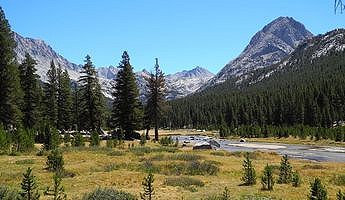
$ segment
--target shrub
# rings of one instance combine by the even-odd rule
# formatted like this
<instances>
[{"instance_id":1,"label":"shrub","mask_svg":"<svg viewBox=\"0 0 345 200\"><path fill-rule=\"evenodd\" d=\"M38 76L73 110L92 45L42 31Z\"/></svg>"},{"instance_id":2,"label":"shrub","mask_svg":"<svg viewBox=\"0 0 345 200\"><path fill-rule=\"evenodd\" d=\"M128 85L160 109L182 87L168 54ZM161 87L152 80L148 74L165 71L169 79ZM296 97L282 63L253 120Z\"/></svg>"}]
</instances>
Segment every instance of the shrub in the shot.
<instances>
[{"instance_id":1,"label":"shrub","mask_svg":"<svg viewBox=\"0 0 345 200\"><path fill-rule=\"evenodd\" d=\"M345 194L341 192L343 191L339 190L336 196L337 200L345 200Z\"/></svg>"},{"instance_id":2,"label":"shrub","mask_svg":"<svg viewBox=\"0 0 345 200\"><path fill-rule=\"evenodd\" d=\"M15 161L15 164L21 165L30 164L34 164L34 160L30 159L25 159L23 160L19 160Z\"/></svg>"},{"instance_id":3,"label":"shrub","mask_svg":"<svg viewBox=\"0 0 345 200\"><path fill-rule=\"evenodd\" d=\"M194 191L194 190L193 186L202 187L204 186L204 183L200 180L195 178L187 177L170 177L165 179L164 184L170 186L178 186L189 190Z\"/></svg>"},{"instance_id":4,"label":"shrub","mask_svg":"<svg viewBox=\"0 0 345 200\"><path fill-rule=\"evenodd\" d=\"M37 190L38 186L36 182L36 177L32 175L32 169L29 167L25 173L23 175L23 179L21 184L21 188L22 190L20 193L22 199L33 200L38 200L40 196L40 195Z\"/></svg>"},{"instance_id":5,"label":"shrub","mask_svg":"<svg viewBox=\"0 0 345 200\"><path fill-rule=\"evenodd\" d=\"M61 185L62 179L59 174L54 174L53 179L53 185L50 189L48 186L44 193L44 195L48 196L52 196L54 200L65 200L67 199L67 195L65 193L64 187Z\"/></svg>"},{"instance_id":6,"label":"shrub","mask_svg":"<svg viewBox=\"0 0 345 200\"><path fill-rule=\"evenodd\" d=\"M100 144L100 138L98 133L94 131L91 133L91 139L90 146L99 146Z\"/></svg>"},{"instance_id":7,"label":"shrub","mask_svg":"<svg viewBox=\"0 0 345 200\"><path fill-rule=\"evenodd\" d=\"M79 131L75 136L73 142L73 146L77 147L84 146L85 146L84 138L83 137L81 133Z\"/></svg>"},{"instance_id":8,"label":"shrub","mask_svg":"<svg viewBox=\"0 0 345 200\"><path fill-rule=\"evenodd\" d=\"M88 194L85 194L82 199L85 200L136 200L137 198L133 195L129 193L110 188L99 188L95 190Z\"/></svg>"},{"instance_id":9,"label":"shrub","mask_svg":"<svg viewBox=\"0 0 345 200\"><path fill-rule=\"evenodd\" d=\"M189 161L193 161L201 159L201 156L199 155L194 154L190 153L177 153L179 154L174 154L168 157L169 159L174 160Z\"/></svg>"},{"instance_id":10,"label":"shrub","mask_svg":"<svg viewBox=\"0 0 345 200\"><path fill-rule=\"evenodd\" d=\"M5 132L4 128L2 124L0 124L0 152L1 154L4 153L6 154L7 153L10 151L11 143L11 139L10 135L6 130Z\"/></svg>"},{"instance_id":11,"label":"shrub","mask_svg":"<svg viewBox=\"0 0 345 200\"><path fill-rule=\"evenodd\" d=\"M117 145L117 139L110 139L106 141L106 146L109 148L115 148Z\"/></svg>"},{"instance_id":12,"label":"shrub","mask_svg":"<svg viewBox=\"0 0 345 200\"><path fill-rule=\"evenodd\" d=\"M159 141L159 143L163 146L168 146L173 144L174 143L172 138L170 136L168 137L161 137Z\"/></svg>"},{"instance_id":13,"label":"shrub","mask_svg":"<svg viewBox=\"0 0 345 200\"><path fill-rule=\"evenodd\" d=\"M110 152L106 155L113 156L122 156L126 154L122 151L117 151L115 150Z\"/></svg>"},{"instance_id":14,"label":"shrub","mask_svg":"<svg viewBox=\"0 0 345 200\"><path fill-rule=\"evenodd\" d=\"M71 135L69 133L65 133L64 136L64 142L67 147L71 141Z\"/></svg>"},{"instance_id":15,"label":"shrub","mask_svg":"<svg viewBox=\"0 0 345 200\"><path fill-rule=\"evenodd\" d=\"M279 175L278 183L281 184L286 184L291 182L292 176L292 168L288 160L288 156L286 155L284 155L281 160L281 161L279 169L280 172Z\"/></svg>"},{"instance_id":16,"label":"shrub","mask_svg":"<svg viewBox=\"0 0 345 200\"><path fill-rule=\"evenodd\" d=\"M219 168L213 162L209 161L200 162L196 161L193 161L188 163L186 171L187 171L186 174L191 175L215 175L219 172Z\"/></svg>"},{"instance_id":17,"label":"shrub","mask_svg":"<svg viewBox=\"0 0 345 200\"><path fill-rule=\"evenodd\" d=\"M216 195L210 196L203 200L228 200L232 199L230 197L230 193L227 187L225 187L223 192L219 195ZM251 198L244 198L247 199L253 199ZM259 199L261 200L261 198Z\"/></svg>"},{"instance_id":18,"label":"shrub","mask_svg":"<svg viewBox=\"0 0 345 200\"><path fill-rule=\"evenodd\" d=\"M339 186L345 186L345 174L339 174L341 175L336 175L334 179L334 183Z\"/></svg>"},{"instance_id":19,"label":"shrub","mask_svg":"<svg viewBox=\"0 0 345 200\"><path fill-rule=\"evenodd\" d=\"M57 149L55 149L51 151L51 152L47 157L47 163L46 161L47 169L50 171L59 172L59 173L63 172L64 168L63 169L64 162L62 152Z\"/></svg>"},{"instance_id":20,"label":"shrub","mask_svg":"<svg viewBox=\"0 0 345 200\"><path fill-rule=\"evenodd\" d=\"M19 152L25 152L30 151L34 149L34 142L35 144L34 137L34 131L27 129L18 128L13 134L13 138L15 145L14 144L14 149Z\"/></svg>"},{"instance_id":21,"label":"shrub","mask_svg":"<svg viewBox=\"0 0 345 200\"><path fill-rule=\"evenodd\" d=\"M315 181L310 184L311 189L310 192L311 193L309 197L310 200L326 200L328 199L327 195L327 191L323 184L322 184L320 179L319 178L315 178L314 180Z\"/></svg>"},{"instance_id":22,"label":"shrub","mask_svg":"<svg viewBox=\"0 0 345 200\"><path fill-rule=\"evenodd\" d=\"M140 145L143 146L146 144L146 138L145 134L142 134L140 138Z\"/></svg>"},{"instance_id":23,"label":"shrub","mask_svg":"<svg viewBox=\"0 0 345 200\"><path fill-rule=\"evenodd\" d=\"M60 137L56 128L51 128L48 126L46 126L45 129L45 134L44 141L43 145L45 150L50 150L58 148L58 147L60 143Z\"/></svg>"},{"instance_id":24,"label":"shrub","mask_svg":"<svg viewBox=\"0 0 345 200\"><path fill-rule=\"evenodd\" d=\"M249 157L249 153L246 153L245 160L243 162L243 177L240 179L244 182L243 185L252 185L256 184L256 173L254 167L253 167L251 159Z\"/></svg>"},{"instance_id":25,"label":"shrub","mask_svg":"<svg viewBox=\"0 0 345 200\"><path fill-rule=\"evenodd\" d=\"M19 195L18 191L12 189L7 186L4 186L0 185L0 199L3 200L7 200L20 199L20 195Z\"/></svg>"},{"instance_id":26,"label":"shrub","mask_svg":"<svg viewBox=\"0 0 345 200\"><path fill-rule=\"evenodd\" d=\"M297 172L293 172L292 176L292 180L291 180L293 188L294 187L298 187L300 186L302 181L301 180L300 174Z\"/></svg>"},{"instance_id":27,"label":"shrub","mask_svg":"<svg viewBox=\"0 0 345 200\"><path fill-rule=\"evenodd\" d=\"M261 179L262 187L263 190L273 190L274 180L272 167L267 164L265 168L264 167L263 175Z\"/></svg>"}]
</instances>

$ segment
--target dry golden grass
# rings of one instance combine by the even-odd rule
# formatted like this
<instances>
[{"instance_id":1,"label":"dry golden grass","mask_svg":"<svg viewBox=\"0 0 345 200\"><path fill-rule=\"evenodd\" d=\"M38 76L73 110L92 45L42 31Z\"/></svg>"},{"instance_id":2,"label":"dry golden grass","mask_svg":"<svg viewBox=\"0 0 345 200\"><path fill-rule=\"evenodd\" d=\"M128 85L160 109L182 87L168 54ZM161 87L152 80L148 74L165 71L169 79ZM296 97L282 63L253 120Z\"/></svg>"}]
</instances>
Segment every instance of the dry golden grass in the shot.
<instances>
[{"instance_id":1,"label":"dry golden grass","mask_svg":"<svg viewBox=\"0 0 345 200\"><path fill-rule=\"evenodd\" d=\"M213 155L212 151L194 151L187 149L180 149L179 151L200 155L202 160L209 160L219 162L220 172L215 176L193 176L201 180L205 183L205 187L197 187L195 192L178 187L168 186L164 185L164 181L167 175L159 174L155 174L155 199L191 199L200 199L213 194L219 194L226 185L229 189L233 198L239 199L245 195L258 195L271 197L273 199L306 199L309 192L309 183L315 177L320 177L327 188L330 199L335 199L336 192L340 189L345 190L345 186L338 186L333 183L333 178L338 174L345 174L345 163L336 163L324 162L320 163L302 160L291 160L294 169L298 171L303 179L301 187L295 188L290 185L284 185L274 184L274 191L269 192L261 190L260 178L263 169L266 164L279 165L280 160L280 156L273 153L256 152L254 156L253 163L256 169L258 178L256 186L238 186L241 184L242 166L243 155L235 153L228 153ZM142 170L138 170L142 160L151 158L158 154L169 155L174 154L165 152L157 153L150 153L143 156L137 156L128 150L128 144L124 144L124 149L113 149L113 151L124 151L124 155L110 156L108 149L90 149L86 148L76 149L71 148L70 150L64 152L65 165L65 169L76 174L74 178L63 178L63 184L66 189L69 199L80 199L84 193L90 192L98 187L113 187L138 195L142 191L141 182L146 173ZM27 167L32 167L34 175L38 178L41 193L51 182L52 173L45 170L46 156L36 156L34 152L31 154L16 156L8 156L4 155L0 156L0 185L4 184L19 188L23 173ZM111 164L123 166L118 169L106 171L105 167ZM162 164L179 161L164 160L152 161L155 164ZM159 144L150 142L145 145L154 148L159 148ZM129 142L134 143L137 147L139 142ZM43 199L47 198L42 195Z\"/></svg>"}]
</instances>

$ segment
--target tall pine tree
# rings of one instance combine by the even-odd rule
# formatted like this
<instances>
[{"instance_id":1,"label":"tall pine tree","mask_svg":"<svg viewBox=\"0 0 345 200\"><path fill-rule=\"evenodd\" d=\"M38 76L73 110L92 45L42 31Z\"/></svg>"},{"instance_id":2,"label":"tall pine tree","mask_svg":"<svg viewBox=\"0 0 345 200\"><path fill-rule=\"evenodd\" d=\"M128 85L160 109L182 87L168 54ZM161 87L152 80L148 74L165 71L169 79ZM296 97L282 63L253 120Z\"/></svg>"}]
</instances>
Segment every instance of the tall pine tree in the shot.
<instances>
[{"instance_id":1,"label":"tall pine tree","mask_svg":"<svg viewBox=\"0 0 345 200\"><path fill-rule=\"evenodd\" d=\"M156 58L155 70L154 73L151 73L149 78L146 79L147 83L146 85L148 89L147 94L147 102L145 110L145 120L147 132L146 136L148 139L148 129L149 131L151 125L154 125L155 131L155 140L158 141L158 130L164 107L166 90L165 92L165 83L164 74L160 68L158 62L158 58Z\"/></svg>"},{"instance_id":2,"label":"tall pine tree","mask_svg":"<svg viewBox=\"0 0 345 200\"><path fill-rule=\"evenodd\" d=\"M111 119L114 127L123 130L125 134L126 138L130 138L134 137L134 130L140 127L141 115L141 111L139 99L139 93L136 82L135 76L133 72L133 69L130 63L130 59L128 54L125 50L122 56L122 60L118 67L120 69L115 80L115 83L113 87L113 94L112 94L114 98Z\"/></svg>"},{"instance_id":3,"label":"tall pine tree","mask_svg":"<svg viewBox=\"0 0 345 200\"><path fill-rule=\"evenodd\" d=\"M56 128L57 127L58 109L57 101L58 95L58 79L57 70L53 60L52 60L50 65L50 69L48 70L47 75L48 80L45 84L44 91L45 89L45 112L46 120L51 126Z\"/></svg>"},{"instance_id":4,"label":"tall pine tree","mask_svg":"<svg viewBox=\"0 0 345 200\"><path fill-rule=\"evenodd\" d=\"M16 44L13 38L13 33L3 11L0 6L0 68L0 122L7 126L16 125L20 124L21 113L19 107L20 99L21 95L17 64L14 49Z\"/></svg>"},{"instance_id":5,"label":"tall pine tree","mask_svg":"<svg viewBox=\"0 0 345 200\"><path fill-rule=\"evenodd\" d=\"M66 69L62 71L60 64L57 71L58 83L58 96L57 100L58 110L57 126L59 130L67 130L71 128L72 124L72 103L71 88L69 75Z\"/></svg>"},{"instance_id":6,"label":"tall pine tree","mask_svg":"<svg viewBox=\"0 0 345 200\"><path fill-rule=\"evenodd\" d=\"M35 74L36 70L35 66L37 62L26 52L25 58L21 65L19 66L20 78L21 87L24 95L22 104L21 108L23 115L23 124L25 128L29 128L31 129L39 125L39 118L40 96L39 76Z\"/></svg>"},{"instance_id":7,"label":"tall pine tree","mask_svg":"<svg viewBox=\"0 0 345 200\"><path fill-rule=\"evenodd\" d=\"M95 131L99 131L101 127L102 123L102 113L104 105L103 104L103 96L101 92L101 88L97 77L97 73L92 63L91 58L88 54L86 57L85 64L82 71L81 70L82 75L80 77L78 81L80 85L79 91L80 117L81 129Z\"/></svg>"}]
</instances>

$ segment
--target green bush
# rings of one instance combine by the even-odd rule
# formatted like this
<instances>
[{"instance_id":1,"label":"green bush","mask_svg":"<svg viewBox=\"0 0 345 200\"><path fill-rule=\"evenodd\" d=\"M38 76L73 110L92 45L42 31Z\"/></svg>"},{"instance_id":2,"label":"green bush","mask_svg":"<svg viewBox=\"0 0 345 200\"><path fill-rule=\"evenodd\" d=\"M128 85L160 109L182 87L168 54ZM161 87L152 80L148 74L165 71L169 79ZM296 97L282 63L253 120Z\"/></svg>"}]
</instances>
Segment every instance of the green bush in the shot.
<instances>
[{"instance_id":1,"label":"green bush","mask_svg":"<svg viewBox=\"0 0 345 200\"><path fill-rule=\"evenodd\" d=\"M201 159L201 156L196 154L190 153L176 153L178 154L174 154L168 157L168 159L173 160L189 161L193 161Z\"/></svg>"},{"instance_id":2,"label":"green bush","mask_svg":"<svg viewBox=\"0 0 345 200\"><path fill-rule=\"evenodd\" d=\"M106 146L109 148L115 148L117 146L118 142L118 140L116 139L108 139L110 140L106 140Z\"/></svg>"},{"instance_id":3,"label":"green bush","mask_svg":"<svg viewBox=\"0 0 345 200\"><path fill-rule=\"evenodd\" d=\"M10 134L6 131L5 132L4 128L2 124L0 124L0 154L6 154L10 151L11 143L11 138Z\"/></svg>"},{"instance_id":4,"label":"green bush","mask_svg":"<svg viewBox=\"0 0 345 200\"><path fill-rule=\"evenodd\" d=\"M187 175L217 175L218 171L219 173L219 168L214 162L210 161L205 161L201 162L197 161L190 161L192 162L188 162L186 172Z\"/></svg>"},{"instance_id":5,"label":"green bush","mask_svg":"<svg viewBox=\"0 0 345 200\"><path fill-rule=\"evenodd\" d=\"M75 136L73 142L73 146L78 147L85 146L84 138L83 138L82 134L78 132Z\"/></svg>"},{"instance_id":6,"label":"green bush","mask_svg":"<svg viewBox=\"0 0 345 200\"><path fill-rule=\"evenodd\" d=\"M345 186L345 174L339 174L341 175L336 175L334 179L334 183L339 186Z\"/></svg>"},{"instance_id":7,"label":"green bush","mask_svg":"<svg viewBox=\"0 0 345 200\"><path fill-rule=\"evenodd\" d=\"M32 151L34 148L35 140L34 142L35 135L33 130L18 128L13 134L13 139L15 144L13 149L19 152L25 152Z\"/></svg>"},{"instance_id":8,"label":"green bush","mask_svg":"<svg viewBox=\"0 0 345 200\"><path fill-rule=\"evenodd\" d=\"M144 134L142 134L140 138L140 145L143 146L146 144L146 135Z\"/></svg>"},{"instance_id":9,"label":"green bush","mask_svg":"<svg viewBox=\"0 0 345 200\"><path fill-rule=\"evenodd\" d=\"M88 194L85 194L82 199L85 200L136 200L137 198L133 195L129 193L110 188L99 188Z\"/></svg>"},{"instance_id":10,"label":"green bush","mask_svg":"<svg viewBox=\"0 0 345 200\"><path fill-rule=\"evenodd\" d=\"M94 131L91 133L91 137L90 146L99 146L100 144L100 138L98 133Z\"/></svg>"},{"instance_id":11,"label":"green bush","mask_svg":"<svg viewBox=\"0 0 345 200\"><path fill-rule=\"evenodd\" d=\"M173 139L169 136L170 137L161 137L159 141L159 143L163 146L167 146L175 144L174 143Z\"/></svg>"},{"instance_id":12,"label":"green bush","mask_svg":"<svg viewBox=\"0 0 345 200\"><path fill-rule=\"evenodd\" d=\"M170 186L177 186L190 190L194 191L194 190L193 186L202 187L204 186L204 183L200 180L195 178L187 177L170 177L165 179L164 184Z\"/></svg>"},{"instance_id":13,"label":"green bush","mask_svg":"<svg viewBox=\"0 0 345 200\"><path fill-rule=\"evenodd\" d=\"M302 181L299 173L297 172L293 172L291 182L292 182L292 186L294 187L298 187L300 186Z\"/></svg>"},{"instance_id":14,"label":"green bush","mask_svg":"<svg viewBox=\"0 0 345 200\"><path fill-rule=\"evenodd\" d=\"M9 200L20 199L20 195L19 195L18 191L12 189L7 186L0 185L0 199L3 200Z\"/></svg>"},{"instance_id":15,"label":"green bush","mask_svg":"<svg viewBox=\"0 0 345 200\"><path fill-rule=\"evenodd\" d=\"M62 173L64 170L64 161L63 157L62 152L57 149L55 149L51 151L51 152L47 157L47 163L46 161L47 169L50 171L59 172L57 173Z\"/></svg>"},{"instance_id":16,"label":"green bush","mask_svg":"<svg viewBox=\"0 0 345 200\"><path fill-rule=\"evenodd\" d=\"M34 164L35 163L34 160L30 159L26 159L22 160L19 160L15 161L15 164L20 165L30 164Z\"/></svg>"}]
</instances>

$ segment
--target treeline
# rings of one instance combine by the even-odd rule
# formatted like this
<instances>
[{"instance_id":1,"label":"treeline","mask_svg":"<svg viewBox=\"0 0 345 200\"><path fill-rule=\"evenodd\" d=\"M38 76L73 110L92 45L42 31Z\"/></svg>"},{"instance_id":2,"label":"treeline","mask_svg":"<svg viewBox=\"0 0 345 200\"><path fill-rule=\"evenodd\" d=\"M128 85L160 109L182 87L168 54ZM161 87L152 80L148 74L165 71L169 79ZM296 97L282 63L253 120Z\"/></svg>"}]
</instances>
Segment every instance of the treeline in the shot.
<instances>
[{"instance_id":1,"label":"treeline","mask_svg":"<svg viewBox=\"0 0 345 200\"><path fill-rule=\"evenodd\" d=\"M17 62L14 50L16 46L10 26L0 6L0 66L0 124L6 133L10 133L12 142L19 134L15 132L23 130L23 133L32 132L37 142L43 142L46 132L54 132L58 130L62 132L71 130L101 133L101 128L112 128L117 135L126 138L141 138L134 130L147 129L147 137L151 127L155 127L155 139L158 140L158 129L163 110L165 97L165 85L164 74L159 67L157 58L154 72L146 79L147 85L147 102L140 102L138 90L135 77L128 53L124 51L119 67L119 72L114 80L113 89L113 100L112 105L105 99L98 79L97 72L88 54L85 58L85 63L81 69L78 81L71 82L67 69L63 69L59 63L51 61L45 82L41 82L39 77L36 73L36 62L27 52L21 64ZM32 134L26 136L31 138ZM4 138L6 134L0 136Z\"/></svg>"},{"instance_id":2,"label":"treeline","mask_svg":"<svg viewBox=\"0 0 345 200\"><path fill-rule=\"evenodd\" d=\"M236 86L232 79L215 87L187 97L169 102L171 109L165 121L165 126L176 128L191 127L189 128L218 129L224 126L230 130L241 129L248 127L258 127L262 130L268 129L272 126L279 128L297 126L303 127L303 131L299 131L301 136L308 134L313 135L315 129L307 127L318 127L329 128L343 124L345 117L345 67L344 52L332 52L327 56L311 59L312 51L306 51L299 48L290 60L295 60L282 70L274 73L269 77L260 82L253 84L253 79L246 80L241 84ZM333 138L337 131L322 131L321 138ZM253 76L257 78L273 69L274 65L272 68L265 69L257 71ZM337 129L342 133L344 138L344 133L343 129ZM264 135L264 131L259 131L259 135Z\"/></svg>"}]
</instances>

